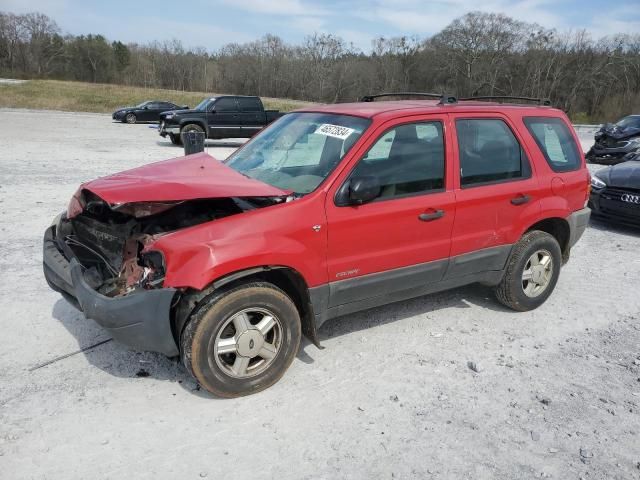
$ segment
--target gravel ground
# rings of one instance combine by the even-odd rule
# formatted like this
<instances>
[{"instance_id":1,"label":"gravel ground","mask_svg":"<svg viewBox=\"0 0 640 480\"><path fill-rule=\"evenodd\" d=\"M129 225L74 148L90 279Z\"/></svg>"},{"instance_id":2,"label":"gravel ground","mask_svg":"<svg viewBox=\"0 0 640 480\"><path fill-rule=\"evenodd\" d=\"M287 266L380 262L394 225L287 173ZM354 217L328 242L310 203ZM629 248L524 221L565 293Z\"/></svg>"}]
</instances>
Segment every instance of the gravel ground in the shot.
<instances>
[{"instance_id":1,"label":"gravel ground","mask_svg":"<svg viewBox=\"0 0 640 480\"><path fill-rule=\"evenodd\" d=\"M41 272L41 236L51 219L64 207L80 181L180 154L180 150L161 139L147 125L116 125L105 115L0 110L6 124L0 142L0 294L2 306L0 345L0 479L280 478L284 479L333 478L572 479L640 479L640 231L593 222L574 250L551 299L536 311L518 314L500 307L487 288L472 286L383 307L331 321L320 331L324 351L305 343L292 367L277 385L260 394L235 400L217 400L199 389L177 362L152 353L138 353L112 342L30 372L32 366L108 338L98 326L87 320L47 287ZM237 143L209 144L210 154L225 158Z\"/></svg>"}]
</instances>

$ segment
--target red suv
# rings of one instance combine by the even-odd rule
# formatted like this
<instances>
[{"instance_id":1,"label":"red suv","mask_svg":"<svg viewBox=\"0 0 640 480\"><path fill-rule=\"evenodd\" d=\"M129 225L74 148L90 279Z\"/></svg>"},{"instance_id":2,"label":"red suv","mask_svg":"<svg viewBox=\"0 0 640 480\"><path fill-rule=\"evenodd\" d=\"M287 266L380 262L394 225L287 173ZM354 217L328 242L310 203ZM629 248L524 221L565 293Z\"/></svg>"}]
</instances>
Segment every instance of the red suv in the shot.
<instances>
[{"instance_id":1,"label":"red suv","mask_svg":"<svg viewBox=\"0 0 640 480\"><path fill-rule=\"evenodd\" d=\"M283 116L223 162L202 153L152 164L84 183L44 235L44 272L49 285L109 332L114 339L138 349L178 356L202 387L218 395L232 397L259 391L277 382L297 354L302 332L318 346L317 329L328 319L380 305L477 282L495 287L498 301L519 312L539 307L552 294L562 265L588 224L589 175L575 134L564 112L548 107L458 100L448 95L440 100L373 101L312 107Z\"/></svg>"}]
</instances>

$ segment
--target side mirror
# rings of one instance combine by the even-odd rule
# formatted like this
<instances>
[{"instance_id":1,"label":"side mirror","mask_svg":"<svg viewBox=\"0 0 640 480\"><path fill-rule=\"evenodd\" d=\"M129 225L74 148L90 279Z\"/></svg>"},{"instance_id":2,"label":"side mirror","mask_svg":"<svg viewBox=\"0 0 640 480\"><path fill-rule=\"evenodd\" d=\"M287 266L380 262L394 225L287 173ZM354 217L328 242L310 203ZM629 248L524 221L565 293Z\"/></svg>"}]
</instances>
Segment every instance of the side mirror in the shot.
<instances>
[{"instance_id":1,"label":"side mirror","mask_svg":"<svg viewBox=\"0 0 640 480\"><path fill-rule=\"evenodd\" d=\"M373 176L362 176L353 178L349 181L348 194L348 203L352 205L360 205L372 201L380 195L381 191L381 186L379 180Z\"/></svg>"}]
</instances>

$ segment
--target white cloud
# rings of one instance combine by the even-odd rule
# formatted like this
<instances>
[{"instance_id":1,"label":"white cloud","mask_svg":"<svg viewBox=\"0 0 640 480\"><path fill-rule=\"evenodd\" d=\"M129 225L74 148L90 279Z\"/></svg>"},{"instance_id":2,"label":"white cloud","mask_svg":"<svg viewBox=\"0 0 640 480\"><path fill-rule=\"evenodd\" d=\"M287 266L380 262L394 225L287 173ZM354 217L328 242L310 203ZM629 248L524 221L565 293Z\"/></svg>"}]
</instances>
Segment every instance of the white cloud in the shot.
<instances>
[{"instance_id":1,"label":"white cloud","mask_svg":"<svg viewBox=\"0 0 640 480\"><path fill-rule=\"evenodd\" d=\"M445 27L455 19L470 11L478 11L494 13L501 13L523 21L540 23L548 28L564 26L563 18L551 10L550 5L557 3L550 0L523 0L514 2L507 0L491 0L480 3L474 0L439 0L428 2L413 0L402 0L396 3L391 7L388 2L377 0L374 6L364 13L358 14L363 18L376 23L385 24L407 32L424 35L436 33Z\"/></svg>"},{"instance_id":2,"label":"white cloud","mask_svg":"<svg viewBox=\"0 0 640 480\"><path fill-rule=\"evenodd\" d=\"M314 16L300 16L293 19L288 19L286 26L297 30L306 34L311 34L315 32L324 32L326 22L322 18Z\"/></svg>"},{"instance_id":3,"label":"white cloud","mask_svg":"<svg viewBox=\"0 0 640 480\"><path fill-rule=\"evenodd\" d=\"M327 10L316 5L305 2L301 0L261 0L257 1L245 0L222 0L223 3L231 7L243 10L252 13L273 15L296 16L323 16L328 14Z\"/></svg>"},{"instance_id":4,"label":"white cloud","mask_svg":"<svg viewBox=\"0 0 640 480\"><path fill-rule=\"evenodd\" d=\"M587 29L595 38L616 33L640 33L640 11L635 3L639 0L622 0L623 6L598 9L593 3L582 8L577 0L456 0L334 0L330 3L307 0L193 0L192 11L210 12L206 15L189 15L183 11L171 13L171 0L156 0L154 7L148 9L149 15L144 15L145 9L136 9L136 13L123 14L117 6L111 8L96 4L96 0L0 0L0 10L20 13L39 11L48 15L57 22L63 31L76 34L101 33L111 39L142 43L154 40L179 38L186 47L202 46L208 49L216 48L226 43L251 41L268 32L276 33L287 41L300 42L303 36L316 32L336 34L365 51L371 49L371 40L377 36L416 35L423 37L437 33L457 18L470 11L497 12L527 22L535 22L547 28L555 28L561 31ZM95 12L106 12L103 18ZM233 21L222 21L228 15Z\"/></svg>"},{"instance_id":5,"label":"white cloud","mask_svg":"<svg viewBox=\"0 0 640 480\"><path fill-rule=\"evenodd\" d=\"M371 49L374 36L369 33L355 30L340 29L335 32L335 34L344 39L347 43L351 43L357 48L365 52L369 52Z\"/></svg>"},{"instance_id":6,"label":"white cloud","mask_svg":"<svg viewBox=\"0 0 640 480\"><path fill-rule=\"evenodd\" d=\"M629 6L622 6L624 7L615 8L599 12L597 16L592 17L590 25L585 25L585 28L596 38L610 35L618 33L627 34L638 34L640 31L640 8Z\"/></svg>"},{"instance_id":7,"label":"white cloud","mask_svg":"<svg viewBox=\"0 0 640 480\"><path fill-rule=\"evenodd\" d=\"M515 19L531 23L537 23L546 28L554 28L561 31L572 29L587 29L596 37L618 33L636 33L640 31L640 11L636 6L628 5L616 8L598 9L589 23L576 24L576 15L566 15L576 3L565 0L487 0L481 3L476 0L435 0L431 1L409 0L398 0L391 6L389 2L384 0L377 0L373 2L363 2L356 15L375 24L395 28L407 34L430 35L436 33L445 27L455 19L471 11L480 11L490 13L502 13ZM578 13L584 14L584 10Z\"/></svg>"}]
</instances>

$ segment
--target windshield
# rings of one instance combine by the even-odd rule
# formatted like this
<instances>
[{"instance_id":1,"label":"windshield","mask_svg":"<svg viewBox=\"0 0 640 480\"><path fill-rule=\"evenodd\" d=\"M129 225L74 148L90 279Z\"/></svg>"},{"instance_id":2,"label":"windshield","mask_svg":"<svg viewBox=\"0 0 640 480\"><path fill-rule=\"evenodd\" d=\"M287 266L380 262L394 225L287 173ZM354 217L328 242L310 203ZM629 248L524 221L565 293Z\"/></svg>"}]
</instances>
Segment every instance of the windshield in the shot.
<instances>
[{"instance_id":1,"label":"windshield","mask_svg":"<svg viewBox=\"0 0 640 480\"><path fill-rule=\"evenodd\" d=\"M202 100L194 109L194 110L201 111L206 111L209 104L211 102L215 100L215 98L209 98Z\"/></svg>"},{"instance_id":2,"label":"windshield","mask_svg":"<svg viewBox=\"0 0 640 480\"><path fill-rule=\"evenodd\" d=\"M361 136L371 122L367 119L343 115L320 113L287 113L226 160L226 165L247 176L279 188L302 194L309 193L317 188Z\"/></svg>"},{"instance_id":3,"label":"windshield","mask_svg":"<svg viewBox=\"0 0 640 480\"><path fill-rule=\"evenodd\" d=\"M144 101L146 102L143 102L136 106L135 108L141 108L148 104L149 103L151 102L147 101Z\"/></svg>"},{"instance_id":4,"label":"windshield","mask_svg":"<svg viewBox=\"0 0 640 480\"><path fill-rule=\"evenodd\" d=\"M634 115L630 116L628 116L622 119L616 123L617 126L621 128L625 128L629 127L636 128L640 128L640 116Z\"/></svg>"}]
</instances>

